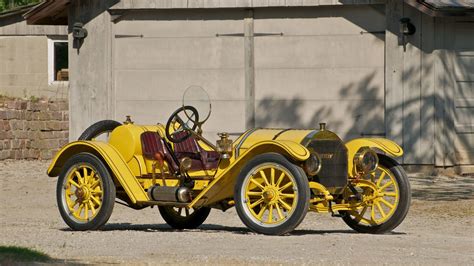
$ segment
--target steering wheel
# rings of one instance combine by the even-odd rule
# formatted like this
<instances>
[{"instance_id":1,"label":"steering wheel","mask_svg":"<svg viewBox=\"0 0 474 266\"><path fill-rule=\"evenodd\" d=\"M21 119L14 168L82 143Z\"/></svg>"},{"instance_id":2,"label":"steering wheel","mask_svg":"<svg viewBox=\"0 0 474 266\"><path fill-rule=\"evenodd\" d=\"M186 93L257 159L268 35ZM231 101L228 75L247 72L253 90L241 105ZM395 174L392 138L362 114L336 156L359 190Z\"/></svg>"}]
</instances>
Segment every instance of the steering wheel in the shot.
<instances>
[{"instance_id":1,"label":"steering wheel","mask_svg":"<svg viewBox=\"0 0 474 266\"><path fill-rule=\"evenodd\" d=\"M183 141L190 137L192 133L189 131L195 131L198 126L199 116L198 111L192 106L183 106L172 113L166 124L165 133L167 137L170 141L174 143L178 143ZM181 132L186 132L183 136L177 137L175 133L179 133ZM173 129L172 134L170 133L170 129ZM193 123L190 125L188 124Z\"/></svg>"}]
</instances>

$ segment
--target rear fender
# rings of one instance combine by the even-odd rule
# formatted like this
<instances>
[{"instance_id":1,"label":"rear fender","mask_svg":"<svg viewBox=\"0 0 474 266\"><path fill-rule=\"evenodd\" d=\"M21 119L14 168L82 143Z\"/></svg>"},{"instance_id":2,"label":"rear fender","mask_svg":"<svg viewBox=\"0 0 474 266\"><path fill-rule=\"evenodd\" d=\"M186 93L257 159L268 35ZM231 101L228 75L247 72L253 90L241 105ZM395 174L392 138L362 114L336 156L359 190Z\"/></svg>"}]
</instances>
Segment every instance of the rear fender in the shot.
<instances>
[{"instance_id":1,"label":"rear fender","mask_svg":"<svg viewBox=\"0 0 474 266\"><path fill-rule=\"evenodd\" d=\"M373 149L382 151L384 153L393 157L399 157L403 155L403 151L401 147L396 143L390 140L382 138L357 138L359 139L354 139L347 142L345 144L348 150L348 171L353 177L356 173L354 168L353 159L358 150L362 147L368 147Z\"/></svg>"},{"instance_id":2,"label":"rear fender","mask_svg":"<svg viewBox=\"0 0 474 266\"><path fill-rule=\"evenodd\" d=\"M304 161L309 157L310 153L307 148L300 144L292 141L284 140L275 141L272 140L268 141L263 141L256 144L247 149L241 149L239 158L232 158L226 162L225 161L220 164L214 180L192 201L188 207L193 207L200 201L200 206L213 204L227 198L232 198L236 180L240 172L244 165L257 155L264 153L272 152L281 154L290 160L298 163Z\"/></svg>"},{"instance_id":3,"label":"rear fender","mask_svg":"<svg viewBox=\"0 0 474 266\"><path fill-rule=\"evenodd\" d=\"M105 142L93 141L76 141L68 144L61 149L55 156L47 172L48 176L54 177L59 175L65 162L74 155L83 152L87 152L98 156L110 170L111 173L124 189L132 203L136 203L145 202L149 200L148 196L136 178L119 152L111 145Z\"/></svg>"}]
</instances>

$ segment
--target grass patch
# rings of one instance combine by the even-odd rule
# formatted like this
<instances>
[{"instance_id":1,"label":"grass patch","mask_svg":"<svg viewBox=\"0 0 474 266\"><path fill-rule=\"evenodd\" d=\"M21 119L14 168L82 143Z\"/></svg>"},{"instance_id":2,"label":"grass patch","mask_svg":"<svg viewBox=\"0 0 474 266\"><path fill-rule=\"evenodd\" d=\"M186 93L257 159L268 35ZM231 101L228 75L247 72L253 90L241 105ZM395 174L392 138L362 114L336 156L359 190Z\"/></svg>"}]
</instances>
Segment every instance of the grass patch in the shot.
<instances>
[{"instance_id":1,"label":"grass patch","mask_svg":"<svg viewBox=\"0 0 474 266\"><path fill-rule=\"evenodd\" d=\"M44 253L27 248L22 247L10 246L0 246L0 264L8 264L8 262L46 262L51 260L51 257Z\"/></svg>"}]
</instances>

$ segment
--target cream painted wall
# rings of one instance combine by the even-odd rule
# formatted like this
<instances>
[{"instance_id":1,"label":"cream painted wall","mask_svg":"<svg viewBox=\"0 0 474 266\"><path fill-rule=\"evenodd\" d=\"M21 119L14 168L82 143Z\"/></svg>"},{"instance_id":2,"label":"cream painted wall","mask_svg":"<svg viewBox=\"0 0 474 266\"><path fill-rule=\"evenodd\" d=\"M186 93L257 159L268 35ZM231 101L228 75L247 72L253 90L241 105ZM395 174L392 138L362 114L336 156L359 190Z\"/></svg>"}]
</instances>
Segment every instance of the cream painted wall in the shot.
<instances>
[{"instance_id":1,"label":"cream painted wall","mask_svg":"<svg viewBox=\"0 0 474 266\"><path fill-rule=\"evenodd\" d=\"M45 36L0 36L0 94L11 97L18 97L25 98L36 97L59 98L68 98L68 82L58 82L50 83L48 80L48 38Z\"/></svg>"}]
</instances>

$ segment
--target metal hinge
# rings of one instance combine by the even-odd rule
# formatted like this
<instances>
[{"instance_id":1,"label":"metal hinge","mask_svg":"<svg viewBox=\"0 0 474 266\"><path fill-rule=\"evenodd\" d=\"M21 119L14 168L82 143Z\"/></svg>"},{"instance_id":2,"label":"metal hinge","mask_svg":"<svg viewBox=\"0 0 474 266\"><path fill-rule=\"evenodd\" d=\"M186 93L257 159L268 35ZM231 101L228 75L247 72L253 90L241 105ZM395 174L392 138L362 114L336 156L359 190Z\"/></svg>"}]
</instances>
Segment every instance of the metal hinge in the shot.
<instances>
[{"instance_id":1,"label":"metal hinge","mask_svg":"<svg viewBox=\"0 0 474 266\"><path fill-rule=\"evenodd\" d=\"M124 35L117 34L116 36L115 34L115 38L143 38L144 36L142 34L138 35L128 35L124 34Z\"/></svg>"}]
</instances>

